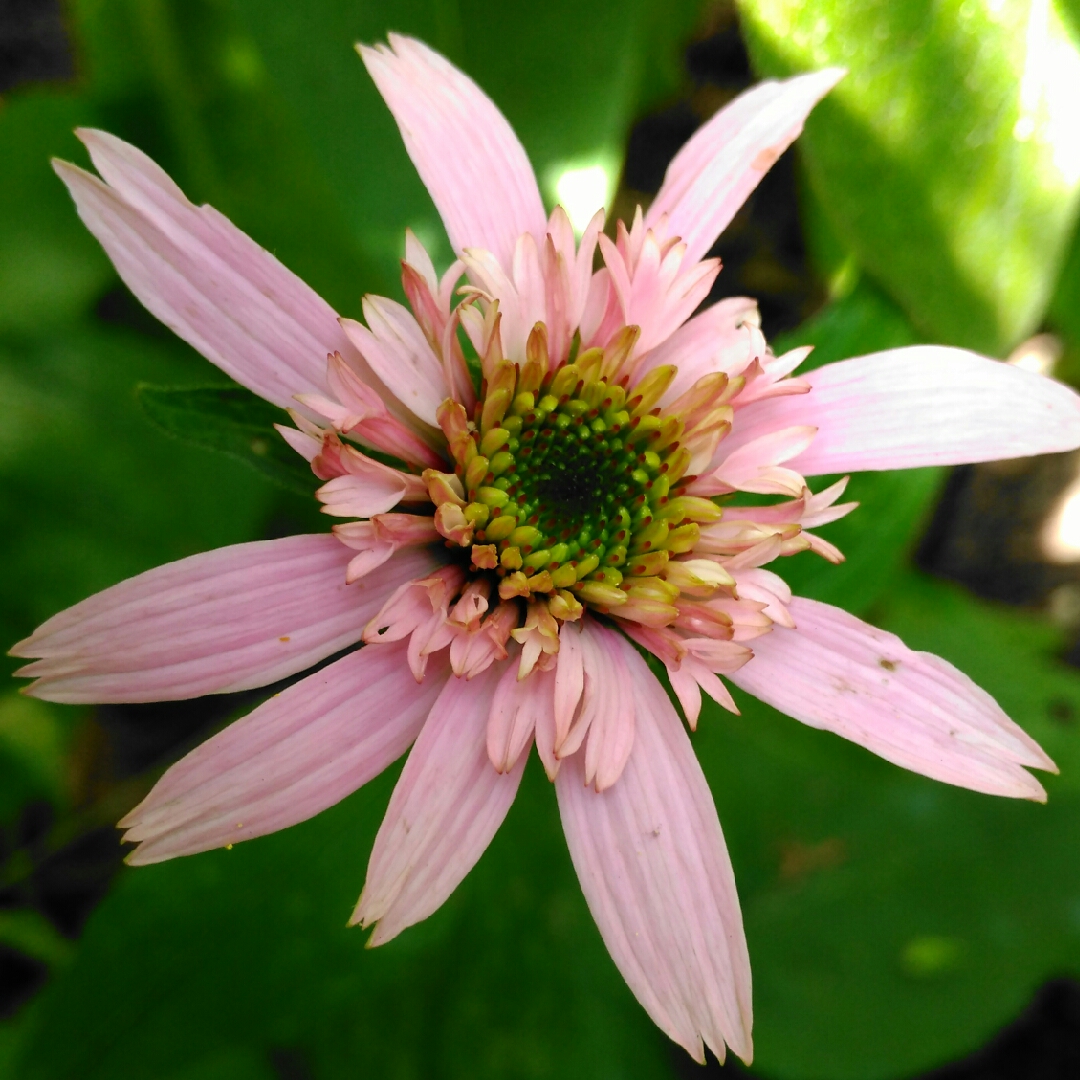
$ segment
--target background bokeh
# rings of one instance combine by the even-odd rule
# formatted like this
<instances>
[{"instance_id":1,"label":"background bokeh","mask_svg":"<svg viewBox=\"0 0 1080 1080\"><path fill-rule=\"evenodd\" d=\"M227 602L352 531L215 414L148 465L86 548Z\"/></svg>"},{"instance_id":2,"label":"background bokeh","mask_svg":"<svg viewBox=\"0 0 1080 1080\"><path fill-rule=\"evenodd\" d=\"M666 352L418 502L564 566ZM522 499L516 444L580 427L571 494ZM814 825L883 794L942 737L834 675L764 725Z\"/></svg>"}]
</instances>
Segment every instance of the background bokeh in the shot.
<instances>
[{"instance_id":1,"label":"background bokeh","mask_svg":"<svg viewBox=\"0 0 1080 1080\"><path fill-rule=\"evenodd\" d=\"M813 114L803 135L715 247L725 264L715 295L760 294L767 332L780 347L813 342L812 364L927 339L1004 356L1039 329L1056 334L1059 377L1080 383L1080 246L1074 236L1080 180L1080 2L1060 0L584 0L519 4L456 0L72 0L63 6L7 0L0 9L0 645L14 642L55 611L137 571L222 544L327 527L276 452L268 415L239 394L168 394L163 389L224 386L224 377L140 311L77 216L48 159L87 160L71 129L101 126L144 148L198 201L212 202L347 315L358 316L363 292L400 294L397 265L409 225L446 265L450 253L433 209L351 44L397 29L419 35L471 73L519 131L550 202L566 171L601 166L619 214L656 191L668 159L703 119L756 77L843 63L851 74ZM568 861L551 788L533 761L506 824L480 863L441 911L384 948L366 952L361 931L344 929L397 768L313 821L250 844L135 871L122 868L113 825L170 761L258 697L86 710L49 706L0 687L0 1077L95 1080L328 1080L339 1077L671 1077L703 1075L650 1024L605 953ZM1080 620L1080 571L1040 552L1037 533L1080 467L1064 455L1017 466L856 476L849 490L863 508L823 531L849 558L838 568L803 554L782 568L796 591L841 605L952 661L988 690L1060 763L1047 806L1016 804L934 784L740 696L741 718L707 707L693 740L714 793L736 869L755 974L757 1075L784 1080L907 1078L973 1051L1019 1013L1049 978L1080 975L1080 672L1064 663Z\"/></svg>"}]
</instances>

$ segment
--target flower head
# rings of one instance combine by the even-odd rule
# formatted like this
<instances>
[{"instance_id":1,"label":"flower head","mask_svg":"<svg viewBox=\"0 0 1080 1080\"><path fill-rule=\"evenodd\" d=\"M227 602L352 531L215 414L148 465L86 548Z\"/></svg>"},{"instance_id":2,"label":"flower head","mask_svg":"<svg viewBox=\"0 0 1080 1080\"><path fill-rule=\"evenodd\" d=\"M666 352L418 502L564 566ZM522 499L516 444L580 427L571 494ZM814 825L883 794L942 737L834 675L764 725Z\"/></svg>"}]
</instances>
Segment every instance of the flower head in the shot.
<instances>
[{"instance_id":1,"label":"flower head","mask_svg":"<svg viewBox=\"0 0 1080 1080\"><path fill-rule=\"evenodd\" d=\"M360 642L364 644L257 707L173 766L122 823L138 864L220 847L291 825L340 800L412 747L378 834L353 922L374 926L375 945L435 911L484 851L513 801L532 743L555 786L568 845L588 903L614 960L655 1023L692 1053L752 1055L750 973L734 880L711 795L681 720L642 654L662 662L691 729L705 694L735 711L724 677L803 722L847 736L897 764L983 792L1040 799L1044 790L1026 769L1054 767L1038 746L957 670L830 606L795 597L770 565L805 550L837 563L842 553L812 530L856 509L841 499L847 479L814 494L807 476L1034 454L1080 446L1080 398L1055 382L960 350L922 346L853 359L796 377L807 349L776 357L765 342L753 301L729 298L695 315L721 267L705 253L840 71L760 84L713 117L674 159L656 201L608 237L599 213L578 240L560 207L547 217L526 154L493 104L469 79L418 41L392 35L389 47L360 49L445 223L458 260L440 277L417 238L407 235L402 281L409 306L368 296L362 323L344 319L210 207L197 208L139 151L102 132L80 132L103 179L57 162L82 217L146 307L233 377L294 416L281 435L310 462L334 533L243 544L150 570L56 615L15 648L36 696L68 702L167 700L267 685ZM741 504L742 493L778 497L770 506Z\"/></svg>"}]
</instances>

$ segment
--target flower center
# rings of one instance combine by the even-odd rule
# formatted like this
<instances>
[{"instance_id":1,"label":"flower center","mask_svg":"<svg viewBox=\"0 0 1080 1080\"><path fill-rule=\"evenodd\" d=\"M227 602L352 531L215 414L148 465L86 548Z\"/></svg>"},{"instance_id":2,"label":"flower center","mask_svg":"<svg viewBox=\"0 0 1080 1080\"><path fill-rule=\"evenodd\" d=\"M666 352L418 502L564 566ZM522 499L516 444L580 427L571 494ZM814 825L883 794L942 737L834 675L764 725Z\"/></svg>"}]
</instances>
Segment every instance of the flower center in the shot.
<instances>
[{"instance_id":1,"label":"flower center","mask_svg":"<svg viewBox=\"0 0 1080 1080\"><path fill-rule=\"evenodd\" d=\"M668 462L648 446L648 434L626 408L624 388L601 379L587 384L580 377L572 387L563 379L547 378L538 393L519 392L498 427L485 434L486 449L498 446L479 485L466 489L471 504L490 507L488 523L476 534L476 542L496 541L501 561L539 570L545 567L567 585L588 575L618 586L633 537L653 522L656 509L669 500Z\"/></svg>"},{"instance_id":2,"label":"flower center","mask_svg":"<svg viewBox=\"0 0 1080 1080\"><path fill-rule=\"evenodd\" d=\"M462 408L447 401L441 415L463 494L445 493L436 519L442 534L469 551L473 567L497 573L502 597L560 594L571 612L586 603L604 610L625 605L632 586L670 604L679 591L662 579L670 556L691 550L699 536L698 520L714 520L720 512L712 503L683 495L680 486L691 457L681 445L684 421L655 407L676 373L673 367L656 368L632 387L602 350L592 349L550 374L541 363L499 364L487 380L477 423L468 425Z\"/></svg>"}]
</instances>

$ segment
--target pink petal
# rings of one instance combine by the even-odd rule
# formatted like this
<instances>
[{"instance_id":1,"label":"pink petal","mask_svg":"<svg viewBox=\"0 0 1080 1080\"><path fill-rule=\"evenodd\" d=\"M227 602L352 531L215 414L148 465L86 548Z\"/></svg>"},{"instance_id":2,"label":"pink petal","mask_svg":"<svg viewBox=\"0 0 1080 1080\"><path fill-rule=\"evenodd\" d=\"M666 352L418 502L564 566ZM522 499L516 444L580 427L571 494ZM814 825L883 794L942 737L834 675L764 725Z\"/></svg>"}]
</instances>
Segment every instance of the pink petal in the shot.
<instances>
[{"instance_id":1,"label":"pink petal","mask_svg":"<svg viewBox=\"0 0 1080 1080\"><path fill-rule=\"evenodd\" d=\"M640 714L634 746L620 781L599 795L586 785L582 754L564 760L555 784L569 850L590 910L612 957L630 987L655 1023L699 1061L704 1061L702 1039L723 1061L726 1042L745 1061L751 1060L751 992L750 969L734 879L712 797L689 740L667 696L639 656L627 657L631 691Z\"/></svg>"},{"instance_id":2,"label":"pink petal","mask_svg":"<svg viewBox=\"0 0 1080 1080\"><path fill-rule=\"evenodd\" d=\"M517 664L509 664L504 667L493 701L487 728L487 748L490 761L497 772L506 773L513 769L521 755L532 742L537 723L541 717L551 715L553 710L554 672L532 671L526 679L518 679Z\"/></svg>"},{"instance_id":3,"label":"pink petal","mask_svg":"<svg viewBox=\"0 0 1080 1080\"><path fill-rule=\"evenodd\" d=\"M633 231L617 245L601 233L598 239L605 265L620 303L625 324L639 326L641 334L637 347L643 355L665 340L684 323L707 295L720 269L719 259L699 261L686 258L684 245L680 243L662 245L662 237L644 229L636 217ZM640 246L635 242L641 236Z\"/></svg>"},{"instance_id":4,"label":"pink petal","mask_svg":"<svg viewBox=\"0 0 1080 1080\"><path fill-rule=\"evenodd\" d=\"M629 641L619 632L606 629L591 619L582 619L581 639L585 686L578 723L589 732L585 750L585 783L593 784L598 792L611 787L620 777L633 747L635 735L635 703L631 690L628 668L637 655Z\"/></svg>"},{"instance_id":5,"label":"pink petal","mask_svg":"<svg viewBox=\"0 0 1080 1080\"><path fill-rule=\"evenodd\" d=\"M161 566L100 592L50 619L11 651L19 657L43 657L20 671L39 680L26 689L33 696L65 703L130 702L173 700L258 687L296 673L360 639L365 625L401 583L431 572L439 557L429 549L411 549L394 556L374 579L347 586L344 575L351 553L331 535L310 535L235 545Z\"/></svg>"},{"instance_id":6,"label":"pink petal","mask_svg":"<svg viewBox=\"0 0 1080 1080\"><path fill-rule=\"evenodd\" d=\"M560 646L557 656L553 712L554 727L553 750L558 751L567 736L583 692L584 684L583 649L581 641L581 622L564 622L560 629Z\"/></svg>"},{"instance_id":7,"label":"pink petal","mask_svg":"<svg viewBox=\"0 0 1080 1080\"><path fill-rule=\"evenodd\" d=\"M350 416L343 417L343 422L362 417L353 433L371 445L413 464L436 468L445 467L444 459L435 446L445 452L445 441L436 430L416 421L415 415L405 405L394 403L398 416L391 415L383 399L346 364L339 353L328 358L327 378L331 390ZM347 320L339 320L344 330ZM397 396L388 393L392 401ZM343 426L340 431L351 430Z\"/></svg>"},{"instance_id":8,"label":"pink petal","mask_svg":"<svg viewBox=\"0 0 1080 1080\"><path fill-rule=\"evenodd\" d=\"M371 76L398 123L407 151L441 215L454 250L460 254L466 247L481 247L494 253L504 267L510 269L518 235L528 232L540 241L546 233L546 217L533 171L521 144L496 106L472 81L441 56L417 40L397 34L389 34L389 46L357 46Z\"/></svg>"},{"instance_id":9,"label":"pink petal","mask_svg":"<svg viewBox=\"0 0 1080 1080\"><path fill-rule=\"evenodd\" d=\"M381 566L401 547L436 543L439 537L431 518L407 514L381 514L367 521L344 522L333 527L333 532L338 540L359 553L351 559L347 567L346 580L350 584Z\"/></svg>"},{"instance_id":10,"label":"pink petal","mask_svg":"<svg viewBox=\"0 0 1080 1080\"><path fill-rule=\"evenodd\" d=\"M633 649L620 633L605 628L587 616L581 620L577 643L567 639L569 647L580 649L580 662L571 655L568 681L575 679L577 663L582 667L583 685L576 711L568 709L574 720L566 733L562 734L562 725L567 722L568 702L562 702L557 717L556 754L561 758L575 754L588 736L591 751L587 750L585 767L589 783L597 783L597 791L609 786L618 778L633 744L635 721L634 703L627 693L626 652ZM568 690L577 691L572 682Z\"/></svg>"},{"instance_id":11,"label":"pink petal","mask_svg":"<svg viewBox=\"0 0 1080 1080\"><path fill-rule=\"evenodd\" d=\"M528 337L536 323L547 319L547 299L540 266L539 251L531 234L523 234L515 245L512 269L507 271L493 253L483 249L473 247L466 250L462 257L471 281L499 304L500 337L505 355L516 362L524 362Z\"/></svg>"},{"instance_id":12,"label":"pink petal","mask_svg":"<svg viewBox=\"0 0 1080 1080\"><path fill-rule=\"evenodd\" d=\"M660 400L662 406L670 405L686 392L702 377L717 371L723 371L730 375L737 375L754 360L765 345L758 328L760 323L755 300L734 297L724 299L712 305L682 325L665 341L646 355L634 376L639 378L655 367L670 364L676 365L678 371L671 385Z\"/></svg>"},{"instance_id":13,"label":"pink petal","mask_svg":"<svg viewBox=\"0 0 1080 1080\"><path fill-rule=\"evenodd\" d=\"M342 319L342 328L382 381L401 402L419 419L432 427L438 427L436 412L442 402L452 396L442 364L416 320L408 309L392 300L368 295L362 302L364 316L368 327L352 320Z\"/></svg>"},{"instance_id":14,"label":"pink petal","mask_svg":"<svg viewBox=\"0 0 1080 1080\"><path fill-rule=\"evenodd\" d=\"M546 321L551 356L561 358L567 355L573 335L580 325L591 282L593 259L598 237L603 227L604 213L602 209L595 213L582 235L580 247L576 246L573 228L563 208L557 205L549 218L547 239L544 246L544 267L546 302Z\"/></svg>"},{"instance_id":15,"label":"pink petal","mask_svg":"<svg viewBox=\"0 0 1080 1080\"><path fill-rule=\"evenodd\" d=\"M801 377L814 387L809 394L768 400L739 412L736 429L740 438L780 427L809 424L820 428L812 445L787 464L804 475L956 464L1071 450L1080 445L1080 397L1071 389L1041 375L957 349L940 346L910 346L828 365Z\"/></svg>"},{"instance_id":16,"label":"pink petal","mask_svg":"<svg viewBox=\"0 0 1080 1080\"><path fill-rule=\"evenodd\" d=\"M750 428L757 435L734 446L735 440L721 442L719 455L722 459L716 468L692 481L687 490L689 494L704 496L729 493L735 490L766 494L799 495L806 486L802 475L792 467L780 467L780 463L802 458L816 436L816 428L811 425L786 425L766 430L759 426Z\"/></svg>"},{"instance_id":17,"label":"pink petal","mask_svg":"<svg viewBox=\"0 0 1080 1080\"><path fill-rule=\"evenodd\" d=\"M804 490L800 498L770 506L725 506L723 522L728 523L750 521L761 524L786 523L800 523L804 528L811 528L830 523L843 517L858 507L857 502L834 505L847 487L850 477L843 478L817 494L812 494L808 489ZM703 535L715 531L711 526L702 530Z\"/></svg>"},{"instance_id":18,"label":"pink petal","mask_svg":"<svg viewBox=\"0 0 1080 1080\"><path fill-rule=\"evenodd\" d=\"M797 597L789 603L796 629L777 628L754 642L755 657L730 679L743 689L798 720L857 742L889 761L941 781L992 794L1045 800L1043 788L1022 766L1057 770L1041 748L1005 715L993 699L953 666L933 655L909 650L896 636L870 626L836 607Z\"/></svg>"},{"instance_id":19,"label":"pink petal","mask_svg":"<svg viewBox=\"0 0 1080 1080\"><path fill-rule=\"evenodd\" d=\"M427 495L419 478L402 472L366 456L351 446L345 445L335 456L335 462L348 471L331 479L316 492L324 513L340 517L370 517L386 513L409 496L422 497Z\"/></svg>"},{"instance_id":20,"label":"pink petal","mask_svg":"<svg viewBox=\"0 0 1080 1080\"><path fill-rule=\"evenodd\" d=\"M453 677L447 682L409 756L392 797L373 848L364 889L351 921L365 926L379 922L368 944L379 945L434 912L448 897L486 849L514 800L525 764L526 754L509 773L497 773L489 760L486 743L487 722L502 668L491 668L469 681Z\"/></svg>"},{"instance_id":21,"label":"pink petal","mask_svg":"<svg viewBox=\"0 0 1080 1080\"><path fill-rule=\"evenodd\" d=\"M106 133L84 129L78 132L106 183L64 161L53 165L71 192L83 221L100 241L129 288L153 314L233 378L275 404L288 407L296 393L326 390L326 356L338 350L365 376L368 370L337 324L336 314L316 293L211 207L194 207L165 173L139 150Z\"/></svg>"},{"instance_id":22,"label":"pink petal","mask_svg":"<svg viewBox=\"0 0 1080 1080\"><path fill-rule=\"evenodd\" d=\"M700 691L704 689L712 699L726 709L737 715L739 711L730 693L720 679L706 663L693 656L687 656L677 669L668 668L669 681L683 708L689 727L695 731L700 713L701 703Z\"/></svg>"},{"instance_id":23,"label":"pink petal","mask_svg":"<svg viewBox=\"0 0 1080 1080\"><path fill-rule=\"evenodd\" d=\"M831 68L781 81L764 81L745 92L711 118L680 151L668 167L664 183L646 215L646 225L653 228L664 214L668 216L670 233L681 236L687 245L686 260L693 261L702 258L774 162L799 134L811 109L843 77L843 69Z\"/></svg>"},{"instance_id":24,"label":"pink petal","mask_svg":"<svg viewBox=\"0 0 1080 1080\"><path fill-rule=\"evenodd\" d=\"M419 732L449 673L445 663L417 686L406 662L403 644L367 646L348 655L275 696L198 747L165 773L143 802L122 819L126 840L141 842L127 860L133 864L145 864L239 842L296 824L331 806L373 778L406 751Z\"/></svg>"},{"instance_id":25,"label":"pink petal","mask_svg":"<svg viewBox=\"0 0 1080 1080\"><path fill-rule=\"evenodd\" d=\"M745 601L756 601L764 604L763 613L781 626L793 629L796 624L787 609L792 600L792 594L789 586L776 573L760 568L751 568L739 571L735 574L739 596Z\"/></svg>"}]
</instances>

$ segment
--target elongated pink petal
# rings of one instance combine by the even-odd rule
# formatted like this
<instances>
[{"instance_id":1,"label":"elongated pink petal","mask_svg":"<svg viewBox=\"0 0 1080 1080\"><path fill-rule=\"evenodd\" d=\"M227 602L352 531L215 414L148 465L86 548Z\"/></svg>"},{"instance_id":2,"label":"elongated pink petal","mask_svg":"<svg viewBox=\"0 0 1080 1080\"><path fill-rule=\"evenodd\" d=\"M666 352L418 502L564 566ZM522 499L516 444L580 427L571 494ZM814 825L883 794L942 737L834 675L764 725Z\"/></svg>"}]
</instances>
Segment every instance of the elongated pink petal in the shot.
<instances>
[{"instance_id":1,"label":"elongated pink petal","mask_svg":"<svg viewBox=\"0 0 1080 1080\"><path fill-rule=\"evenodd\" d=\"M452 676L436 701L398 781L373 848L364 889L350 923L366 926L379 922L368 944L379 945L433 913L448 897L486 849L510 807L517 792L527 755L523 754L510 772L496 773L488 757L486 733L489 714L503 668L492 667L468 681Z\"/></svg>"},{"instance_id":2,"label":"elongated pink petal","mask_svg":"<svg viewBox=\"0 0 1080 1080\"><path fill-rule=\"evenodd\" d=\"M50 619L11 651L19 657L42 657L20 671L38 680L26 689L31 695L64 703L129 702L172 700L257 687L296 673L360 639L365 625L401 583L427 574L438 565L439 555L429 549L408 549L390 559L374 580L347 585L344 577L351 552L330 535L310 535L235 545L161 566L100 592Z\"/></svg>"},{"instance_id":3,"label":"elongated pink petal","mask_svg":"<svg viewBox=\"0 0 1080 1080\"><path fill-rule=\"evenodd\" d=\"M705 496L738 490L757 493L798 495L806 487L802 475L792 467L780 468L779 463L799 459L816 435L816 428L810 424L771 428L736 447L722 442L717 456L723 458L717 467L691 483L687 489L691 494Z\"/></svg>"},{"instance_id":4,"label":"elongated pink petal","mask_svg":"<svg viewBox=\"0 0 1080 1080\"><path fill-rule=\"evenodd\" d=\"M567 736L583 692L584 676L582 649L580 634L581 622L564 622L560 628L554 695L553 727L553 751L557 751Z\"/></svg>"},{"instance_id":5,"label":"elongated pink petal","mask_svg":"<svg viewBox=\"0 0 1080 1080\"><path fill-rule=\"evenodd\" d=\"M472 282L498 303L500 316L500 337L506 356L520 363L524 361L527 340L536 322L548 320L545 286L540 272L539 251L531 234L522 234L515 246L512 267L507 270L493 252L476 247L465 249L462 259Z\"/></svg>"},{"instance_id":6,"label":"elongated pink petal","mask_svg":"<svg viewBox=\"0 0 1080 1080\"><path fill-rule=\"evenodd\" d=\"M732 296L717 302L686 322L661 344L647 353L635 373L638 378L655 367L670 364L677 366L677 374L659 402L663 407L672 404L704 376L720 370L732 376L741 373L765 347L760 334L756 300Z\"/></svg>"},{"instance_id":7,"label":"elongated pink petal","mask_svg":"<svg viewBox=\"0 0 1080 1080\"><path fill-rule=\"evenodd\" d=\"M517 664L506 664L494 697L487 727L487 749L493 767L502 774L513 769L522 753L531 745L536 727L541 717L552 716L555 673L533 670L526 679L518 679Z\"/></svg>"},{"instance_id":8,"label":"elongated pink petal","mask_svg":"<svg viewBox=\"0 0 1080 1080\"><path fill-rule=\"evenodd\" d=\"M348 454L341 457L351 465L349 472L331 479L316 492L324 513L338 517L370 517L388 512L401 502L407 491L407 476L350 448Z\"/></svg>"},{"instance_id":9,"label":"elongated pink petal","mask_svg":"<svg viewBox=\"0 0 1080 1080\"><path fill-rule=\"evenodd\" d=\"M594 784L597 791L603 791L616 783L622 773L633 746L635 735L635 702L632 692L628 670L632 657L637 659L637 655L628 640L620 633L603 627L592 619L583 619L580 637L583 654L583 668L588 687L582 703L582 722L589 732L585 749L585 782Z\"/></svg>"},{"instance_id":10,"label":"elongated pink petal","mask_svg":"<svg viewBox=\"0 0 1080 1080\"><path fill-rule=\"evenodd\" d=\"M964 675L938 656L909 650L896 636L868 625L840 609L796 596L789 604L796 628L779 627L753 642L755 657L729 678L741 688L796 719L859 743L887 760L938 780L991 794L1045 800L1043 788L1022 766L1056 770L1051 760L1031 738L1006 716L994 700Z\"/></svg>"},{"instance_id":11,"label":"elongated pink petal","mask_svg":"<svg viewBox=\"0 0 1080 1080\"><path fill-rule=\"evenodd\" d=\"M669 667L668 674L672 687L682 706L689 726L692 730L696 730L701 704L700 690L704 689L712 699L726 709L738 715L739 711L730 693L720 679L707 664L693 656L687 656L677 670Z\"/></svg>"},{"instance_id":12,"label":"elongated pink petal","mask_svg":"<svg viewBox=\"0 0 1080 1080\"><path fill-rule=\"evenodd\" d=\"M564 760L555 782L561 816L570 854L591 912L612 957L630 987L655 1023L699 1061L704 1061L702 1039L723 1061L726 1042L743 1060L751 1060L751 977L734 878L712 797L689 740L668 698L638 654L626 659L639 718L634 746L619 782L599 795L586 785L582 753Z\"/></svg>"},{"instance_id":13,"label":"elongated pink petal","mask_svg":"<svg viewBox=\"0 0 1080 1080\"><path fill-rule=\"evenodd\" d=\"M801 377L814 387L809 394L767 400L741 410L736 431L741 441L763 431L809 423L820 430L809 448L787 463L792 470L808 475L966 463L1070 450L1080 446L1080 397L1071 389L1043 376L962 350L940 346L913 346L830 364Z\"/></svg>"},{"instance_id":14,"label":"elongated pink petal","mask_svg":"<svg viewBox=\"0 0 1080 1080\"><path fill-rule=\"evenodd\" d=\"M531 233L539 242L546 233L546 217L535 176L520 142L496 106L471 80L441 56L417 40L397 34L389 34L389 46L357 46L371 76L398 123L408 153L440 213L454 250L460 254L467 247L482 247L494 253L506 269L511 267L516 239L523 233Z\"/></svg>"},{"instance_id":15,"label":"elongated pink petal","mask_svg":"<svg viewBox=\"0 0 1080 1080\"><path fill-rule=\"evenodd\" d=\"M312 817L365 784L405 752L419 732L450 671L445 661L418 686L407 666L404 644L364 646L275 696L198 747L165 773L143 802L122 819L126 840L141 842L127 860L134 865L152 863L261 836Z\"/></svg>"},{"instance_id":16,"label":"elongated pink petal","mask_svg":"<svg viewBox=\"0 0 1080 1080\"><path fill-rule=\"evenodd\" d=\"M681 236L687 245L686 260L693 261L703 257L774 162L799 134L811 109L843 77L843 69L831 68L781 81L764 81L745 92L711 118L678 153L668 168L662 188L649 208L645 225L654 227L663 214L668 216L670 233Z\"/></svg>"},{"instance_id":17,"label":"elongated pink petal","mask_svg":"<svg viewBox=\"0 0 1080 1080\"><path fill-rule=\"evenodd\" d=\"M369 327L352 320L342 320L342 327L350 339L394 395L418 418L433 428L438 426L436 411L443 401L452 396L442 364L412 314L404 307L389 299L368 296L363 299L363 311Z\"/></svg>"},{"instance_id":18,"label":"elongated pink petal","mask_svg":"<svg viewBox=\"0 0 1080 1080\"><path fill-rule=\"evenodd\" d=\"M621 639L621 635L608 630L586 616L577 625L579 630L576 642L568 640L568 647L580 651L580 658L568 657L572 667L567 676L576 681L576 666L581 665L582 690L574 687L575 694L572 705L561 704L557 719L555 749L559 758L576 754L599 717L600 729L597 738L597 746L587 764L588 782L593 783L596 776L597 757L605 743L609 744L603 756L620 746L616 760L620 771L632 744L634 721L633 703L626 698L621 684L625 682L619 645L609 641L608 637ZM562 729L571 716L574 720L567 732ZM617 721L622 725L622 734L617 729Z\"/></svg>"},{"instance_id":19,"label":"elongated pink petal","mask_svg":"<svg viewBox=\"0 0 1080 1080\"><path fill-rule=\"evenodd\" d=\"M602 234L598 238L601 251L621 308L624 324L639 326L641 334L637 348L644 354L668 338L692 313L707 295L720 269L719 260L690 260L685 257L685 245L678 243L663 247L659 236L635 223L633 231L618 245ZM637 245L635 233L642 238Z\"/></svg>"},{"instance_id":20,"label":"elongated pink petal","mask_svg":"<svg viewBox=\"0 0 1080 1080\"><path fill-rule=\"evenodd\" d=\"M67 163L55 162L55 168L73 196L82 220L100 241L129 288L153 314L233 378L275 404L288 408L297 392L326 392L326 356L338 350L364 375L368 369L337 324L337 314L313 290L210 206L194 207L166 174L141 151L104 132L82 129L79 133L106 183Z\"/></svg>"}]
</instances>

